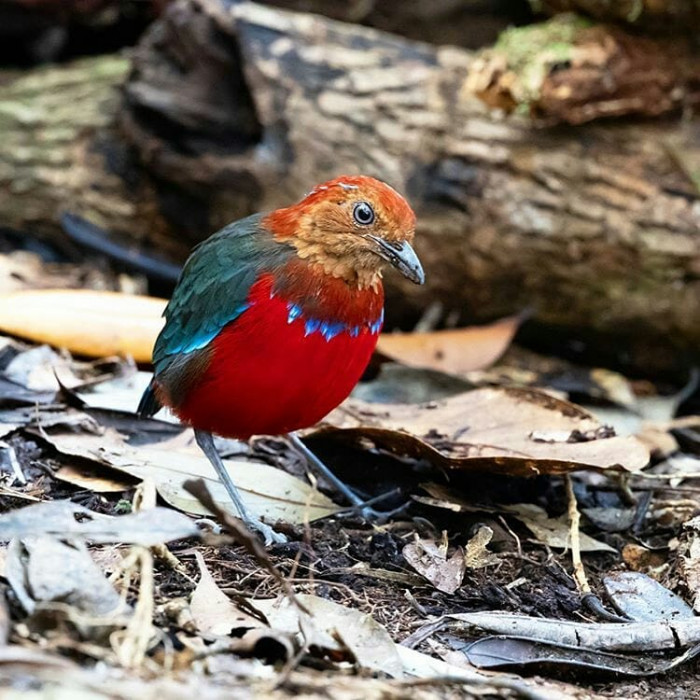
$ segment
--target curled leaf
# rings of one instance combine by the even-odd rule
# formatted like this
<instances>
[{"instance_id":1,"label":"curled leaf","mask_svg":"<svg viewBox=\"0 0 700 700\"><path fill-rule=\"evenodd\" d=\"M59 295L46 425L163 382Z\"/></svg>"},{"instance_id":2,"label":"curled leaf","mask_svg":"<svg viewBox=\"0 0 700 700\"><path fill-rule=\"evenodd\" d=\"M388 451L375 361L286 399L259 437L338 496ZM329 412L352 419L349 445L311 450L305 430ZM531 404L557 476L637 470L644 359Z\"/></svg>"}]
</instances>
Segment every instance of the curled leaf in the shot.
<instances>
[{"instance_id":1,"label":"curled leaf","mask_svg":"<svg viewBox=\"0 0 700 700\"><path fill-rule=\"evenodd\" d=\"M649 462L648 449L634 437L620 437L579 406L537 390L528 388L482 388L439 401L420 404L370 404L358 401L348 401L329 416L316 434L355 442L369 439L378 447L397 454L427 459L439 467L463 470L484 471L525 477L546 474L562 474L582 469L638 471Z\"/></svg>"}]
</instances>

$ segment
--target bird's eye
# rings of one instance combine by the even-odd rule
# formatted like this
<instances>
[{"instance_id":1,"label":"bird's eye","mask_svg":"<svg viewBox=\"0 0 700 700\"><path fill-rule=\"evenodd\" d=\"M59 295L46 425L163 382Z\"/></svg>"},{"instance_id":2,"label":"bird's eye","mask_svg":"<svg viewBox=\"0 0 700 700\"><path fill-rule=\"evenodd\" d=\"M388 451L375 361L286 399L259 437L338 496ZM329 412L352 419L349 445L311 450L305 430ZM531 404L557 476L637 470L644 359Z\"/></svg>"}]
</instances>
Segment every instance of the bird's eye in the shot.
<instances>
[{"instance_id":1,"label":"bird's eye","mask_svg":"<svg viewBox=\"0 0 700 700\"><path fill-rule=\"evenodd\" d=\"M371 205L366 202L359 202L354 206L353 213L354 220L359 224L364 226L372 224L375 219L375 214Z\"/></svg>"}]
</instances>

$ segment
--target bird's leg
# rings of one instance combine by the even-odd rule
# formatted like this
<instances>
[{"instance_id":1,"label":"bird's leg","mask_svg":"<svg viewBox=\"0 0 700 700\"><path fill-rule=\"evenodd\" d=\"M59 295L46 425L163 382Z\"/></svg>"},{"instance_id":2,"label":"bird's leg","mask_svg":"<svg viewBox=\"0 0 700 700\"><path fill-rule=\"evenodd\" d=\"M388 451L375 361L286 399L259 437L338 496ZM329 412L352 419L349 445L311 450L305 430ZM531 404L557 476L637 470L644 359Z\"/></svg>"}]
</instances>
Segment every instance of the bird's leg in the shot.
<instances>
[{"instance_id":1,"label":"bird's leg","mask_svg":"<svg viewBox=\"0 0 700 700\"><path fill-rule=\"evenodd\" d=\"M239 492L227 471L216 449L211 433L200 430L195 430L195 440L215 470L221 482L224 486L240 517L247 527L258 532L264 536L266 546L272 543L283 543L287 541L285 536L250 515L242 500Z\"/></svg>"},{"instance_id":2,"label":"bird's leg","mask_svg":"<svg viewBox=\"0 0 700 700\"><path fill-rule=\"evenodd\" d=\"M377 511L361 498L342 481L315 455L295 433L289 433L287 437L294 448L305 458L309 465L331 483L335 489L341 493L352 505L354 510L359 511L363 517L369 520L377 520L381 522L405 510L406 504L387 512ZM376 502L376 497L369 502Z\"/></svg>"}]
</instances>

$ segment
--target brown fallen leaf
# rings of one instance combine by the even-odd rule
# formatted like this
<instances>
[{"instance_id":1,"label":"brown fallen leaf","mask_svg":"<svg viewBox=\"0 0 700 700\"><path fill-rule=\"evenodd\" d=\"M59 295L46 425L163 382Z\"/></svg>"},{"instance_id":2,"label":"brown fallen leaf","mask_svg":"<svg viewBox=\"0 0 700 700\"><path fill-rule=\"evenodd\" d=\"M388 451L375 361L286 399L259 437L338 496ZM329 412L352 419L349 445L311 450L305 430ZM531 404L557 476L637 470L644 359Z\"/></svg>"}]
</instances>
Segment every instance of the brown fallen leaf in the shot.
<instances>
[{"instance_id":1,"label":"brown fallen leaf","mask_svg":"<svg viewBox=\"0 0 700 700\"><path fill-rule=\"evenodd\" d=\"M443 485L429 483L421 487L430 494L431 498L415 497L416 501L430 506L447 509L453 512L481 512L507 514L517 519L530 530L538 541L551 547L565 549L569 548L570 525L567 513L558 518L549 518L545 510L537 505L526 503L519 504L486 506L467 501ZM585 552L599 551L616 552L614 548L589 536L580 532L580 551ZM486 538L490 539L487 533L478 534L484 547L487 545ZM474 541L475 550L480 545L475 536L470 542ZM480 533L491 528L481 528ZM468 546L467 556L471 553Z\"/></svg>"},{"instance_id":2,"label":"brown fallen leaf","mask_svg":"<svg viewBox=\"0 0 700 700\"><path fill-rule=\"evenodd\" d=\"M153 447L131 447L116 430L107 429L98 435L83 433L35 433L39 438L48 442L64 455L84 458L96 464L96 470L100 470L100 465L106 466L109 470L96 472L108 478L99 485L107 489L116 471L141 479L149 477L155 481L158 492L165 501L177 508L196 515L206 515L210 512L195 498L182 487L187 478L200 477L206 480L216 500L225 509L232 508L230 500L204 455ZM281 470L260 463L225 459L224 462L240 490L245 503L255 517L263 517L272 522L279 520L294 523L303 523L333 514L340 508L325 496L303 481ZM78 465L67 464L56 474L58 478L81 486L86 484L85 477L86 462Z\"/></svg>"},{"instance_id":3,"label":"brown fallen leaf","mask_svg":"<svg viewBox=\"0 0 700 700\"><path fill-rule=\"evenodd\" d=\"M405 545L402 551L404 557L411 566L435 586L437 590L450 594L455 592L462 584L466 568L464 554L461 548L457 549L448 560L447 555L447 545L446 536L440 544L432 540L424 540L416 536L415 540Z\"/></svg>"},{"instance_id":4,"label":"brown fallen leaf","mask_svg":"<svg viewBox=\"0 0 700 700\"><path fill-rule=\"evenodd\" d=\"M230 639L228 650L238 655L260 655L267 659L286 660L293 658L297 650L293 634L271 629L263 620L241 609L220 589L206 566L203 556L199 551L194 551L201 577L192 596L190 606L192 618L199 632L207 636Z\"/></svg>"},{"instance_id":5,"label":"brown fallen leaf","mask_svg":"<svg viewBox=\"0 0 700 700\"><path fill-rule=\"evenodd\" d=\"M423 458L440 467L463 470L486 471L524 477L545 474L562 474L582 469L638 471L649 462L649 452L635 437L620 437L579 406L533 388L479 388L441 401L419 404L372 404L351 400L336 409L313 434L356 442L370 440L378 447L397 454Z\"/></svg>"},{"instance_id":6,"label":"brown fallen leaf","mask_svg":"<svg viewBox=\"0 0 700 700\"><path fill-rule=\"evenodd\" d=\"M239 609L219 587L208 569L201 553L195 549L195 556L200 575L199 580L191 598L190 605L193 620L201 633L217 636L228 636L235 629L243 628L248 629L266 626L264 622L250 614Z\"/></svg>"},{"instance_id":7,"label":"brown fallen leaf","mask_svg":"<svg viewBox=\"0 0 700 700\"><path fill-rule=\"evenodd\" d=\"M390 677L399 678L403 677L403 665L393 641L385 628L367 614L311 594L300 594L296 597L310 616L310 620L304 620L305 613L292 603L288 598L263 600L257 599L249 599L250 604L265 615L273 628L294 634L302 630L308 644L334 651L350 650L359 667L388 674Z\"/></svg>"},{"instance_id":8,"label":"brown fallen leaf","mask_svg":"<svg viewBox=\"0 0 700 700\"><path fill-rule=\"evenodd\" d=\"M68 349L73 353L93 357L103 357L112 355L131 356L138 362L150 362L154 341L162 325L161 315L165 307L166 300L144 296L86 290L53 289L21 291L0 295L0 330L19 337Z\"/></svg>"},{"instance_id":9,"label":"brown fallen leaf","mask_svg":"<svg viewBox=\"0 0 700 700\"><path fill-rule=\"evenodd\" d=\"M83 613L100 617L121 616L127 613L129 609L115 589L91 558L85 545L81 543L70 545L52 537L29 536L22 539L15 539L10 544L6 565L6 574L15 595L26 611L31 614L42 603L64 603Z\"/></svg>"},{"instance_id":10,"label":"brown fallen leaf","mask_svg":"<svg viewBox=\"0 0 700 700\"><path fill-rule=\"evenodd\" d=\"M470 539L467 543L465 550L464 557L465 564L467 568L472 569L482 568L498 561L498 557L489 552L487 548L493 537L494 532L490 527L483 525L478 530Z\"/></svg>"},{"instance_id":11,"label":"brown fallen leaf","mask_svg":"<svg viewBox=\"0 0 700 700\"><path fill-rule=\"evenodd\" d=\"M497 321L488 325L428 332L382 334L377 345L377 351L389 358L413 367L428 368L454 374L460 374L488 367L497 361L509 346L518 328L525 318L527 314L517 314Z\"/></svg>"},{"instance_id":12,"label":"brown fallen leaf","mask_svg":"<svg viewBox=\"0 0 700 700\"><path fill-rule=\"evenodd\" d=\"M534 504L523 503L518 504L502 506L503 510L511 514L530 530L538 541L553 548L566 550L570 548L570 525L568 513L556 518L549 518L545 510ZM617 553L615 549L609 545L593 538L584 533L580 533L580 552L606 552Z\"/></svg>"}]
</instances>

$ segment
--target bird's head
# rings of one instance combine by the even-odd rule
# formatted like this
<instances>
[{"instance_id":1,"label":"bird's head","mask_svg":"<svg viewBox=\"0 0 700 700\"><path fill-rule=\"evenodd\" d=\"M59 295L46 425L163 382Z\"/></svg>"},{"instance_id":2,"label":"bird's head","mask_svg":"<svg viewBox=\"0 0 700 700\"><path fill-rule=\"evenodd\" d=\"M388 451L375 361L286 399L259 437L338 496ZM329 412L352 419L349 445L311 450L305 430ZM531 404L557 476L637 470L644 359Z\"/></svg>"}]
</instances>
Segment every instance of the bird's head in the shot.
<instances>
[{"instance_id":1,"label":"bird's head","mask_svg":"<svg viewBox=\"0 0 700 700\"><path fill-rule=\"evenodd\" d=\"M279 239L294 246L299 257L321 267L325 273L343 279L361 288L376 287L381 277L382 269L387 262L409 279L418 284L424 283L423 269L411 245L415 230L415 215L405 199L388 185L371 177L359 176L343 176L317 186L296 205L270 213L262 222Z\"/></svg>"}]
</instances>

